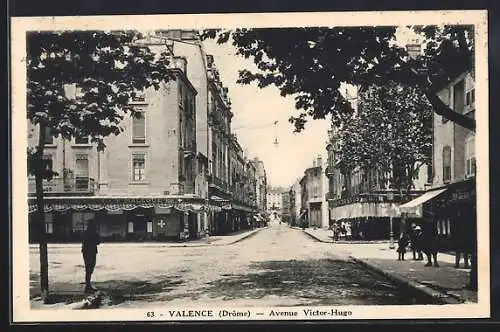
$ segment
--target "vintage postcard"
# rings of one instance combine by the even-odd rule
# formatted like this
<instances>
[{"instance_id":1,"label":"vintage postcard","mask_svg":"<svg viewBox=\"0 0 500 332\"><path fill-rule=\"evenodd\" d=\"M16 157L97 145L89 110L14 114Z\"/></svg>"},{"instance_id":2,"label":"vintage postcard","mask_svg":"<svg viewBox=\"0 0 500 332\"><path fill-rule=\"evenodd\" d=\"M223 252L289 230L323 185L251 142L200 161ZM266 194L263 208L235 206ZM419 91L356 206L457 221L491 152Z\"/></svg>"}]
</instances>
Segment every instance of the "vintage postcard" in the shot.
<instances>
[{"instance_id":1,"label":"vintage postcard","mask_svg":"<svg viewBox=\"0 0 500 332\"><path fill-rule=\"evenodd\" d=\"M218 321L481 318L490 316L487 28L487 11L354 12L46 17L13 17L11 23L12 149L12 272L13 322L110 321Z\"/></svg>"}]
</instances>

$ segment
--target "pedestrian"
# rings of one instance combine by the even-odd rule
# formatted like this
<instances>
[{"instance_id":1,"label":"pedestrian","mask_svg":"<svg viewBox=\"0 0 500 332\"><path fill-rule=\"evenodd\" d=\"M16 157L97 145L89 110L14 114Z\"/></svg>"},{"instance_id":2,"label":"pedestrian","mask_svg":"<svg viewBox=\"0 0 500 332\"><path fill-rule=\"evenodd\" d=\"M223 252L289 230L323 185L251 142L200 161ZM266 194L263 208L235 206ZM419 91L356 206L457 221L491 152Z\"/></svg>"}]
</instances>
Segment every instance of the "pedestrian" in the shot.
<instances>
[{"instance_id":1,"label":"pedestrian","mask_svg":"<svg viewBox=\"0 0 500 332\"><path fill-rule=\"evenodd\" d=\"M412 226L409 235L410 244L413 256L413 260L423 260L423 254L421 248L421 244L419 243L422 232L421 227L415 224L412 224Z\"/></svg>"},{"instance_id":2,"label":"pedestrian","mask_svg":"<svg viewBox=\"0 0 500 332\"><path fill-rule=\"evenodd\" d=\"M97 247L100 243L100 237L97 229L95 219L88 220L88 225L83 237L82 246L82 252L85 268L85 293L90 293L96 290L91 286L91 279L96 263L96 257L98 252Z\"/></svg>"},{"instance_id":3,"label":"pedestrian","mask_svg":"<svg viewBox=\"0 0 500 332\"><path fill-rule=\"evenodd\" d=\"M398 246L397 250L398 254L398 260L405 261L404 256L406 252L406 248L409 242L409 240L407 234L404 232L403 231L400 235L398 242Z\"/></svg>"}]
</instances>

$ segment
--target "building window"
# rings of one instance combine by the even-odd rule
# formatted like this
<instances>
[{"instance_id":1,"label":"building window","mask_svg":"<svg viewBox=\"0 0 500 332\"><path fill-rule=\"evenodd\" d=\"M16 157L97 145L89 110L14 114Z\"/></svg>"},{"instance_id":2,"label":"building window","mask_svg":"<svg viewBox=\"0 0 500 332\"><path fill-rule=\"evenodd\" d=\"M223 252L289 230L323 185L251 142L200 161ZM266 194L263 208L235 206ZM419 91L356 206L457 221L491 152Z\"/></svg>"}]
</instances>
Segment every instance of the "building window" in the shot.
<instances>
[{"instance_id":1,"label":"building window","mask_svg":"<svg viewBox=\"0 0 500 332\"><path fill-rule=\"evenodd\" d=\"M153 231L153 223L152 221L148 221L147 224L147 233L152 233Z\"/></svg>"},{"instance_id":2,"label":"building window","mask_svg":"<svg viewBox=\"0 0 500 332\"><path fill-rule=\"evenodd\" d=\"M475 89L472 89L466 92L466 105L469 106L473 106L475 101Z\"/></svg>"},{"instance_id":3,"label":"building window","mask_svg":"<svg viewBox=\"0 0 500 332\"><path fill-rule=\"evenodd\" d=\"M465 146L466 166L466 174L465 174L467 178L474 176L475 176L476 172L476 166L475 145L475 136L471 136L467 138Z\"/></svg>"},{"instance_id":4,"label":"building window","mask_svg":"<svg viewBox=\"0 0 500 332\"><path fill-rule=\"evenodd\" d=\"M88 221L94 218L94 213L92 212L73 212L72 217L72 228L73 232L83 232L87 229Z\"/></svg>"},{"instance_id":5,"label":"building window","mask_svg":"<svg viewBox=\"0 0 500 332\"><path fill-rule=\"evenodd\" d=\"M462 113L465 105L464 106L465 87L464 80L459 81L456 85L455 83L453 94L453 110L457 112Z\"/></svg>"},{"instance_id":6,"label":"building window","mask_svg":"<svg viewBox=\"0 0 500 332\"><path fill-rule=\"evenodd\" d=\"M433 180L433 168L431 164L427 165L427 182L428 184L432 184Z\"/></svg>"},{"instance_id":7,"label":"building window","mask_svg":"<svg viewBox=\"0 0 500 332\"><path fill-rule=\"evenodd\" d=\"M143 154L135 154L134 156L133 154L132 165L132 177L133 181L144 181L145 179L145 155Z\"/></svg>"},{"instance_id":8,"label":"building window","mask_svg":"<svg viewBox=\"0 0 500 332\"><path fill-rule=\"evenodd\" d=\"M85 154L77 154L75 162L75 187L76 191L87 191L89 188L89 167L88 156Z\"/></svg>"},{"instance_id":9,"label":"building window","mask_svg":"<svg viewBox=\"0 0 500 332\"><path fill-rule=\"evenodd\" d=\"M136 116L133 117L132 122L132 143L135 144L141 144L146 143L146 124L145 113L143 109L136 109Z\"/></svg>"},{"instance_id":10,"label":"building window","mask_svg":"<svg viewBox=\"0 0 500 332\"><path fill-rule=\"evenodd\" d=\"M89 137L87 136L77 136L79 137L75 137L75 144L81 144L85 145L89 144Z\"/></svg>"},{"instance_id":11,"label":"building window","mask_svg":"<svg viewBox=\"0 0 500 332\"><path fill-rule=\"evenodd\" d=\"M51 128L47 127L45 128L44 139L44 144L49 145L53 145L54 143L54 136L53 136Z\"/></svg>"},{"instance_id":12,"label":"building window","mask_svg":"<svg viewBox=\"0 0 500 332\"><path fill-rule=\"evenodd\" d=\"M128 233L133 233L134 231L134 223L130 221L127 225L128 225L127 230Z\"/></svg>"},{"instance_id":13,"label":"building window","mask_svg":"<svg viewBox=\"0 0 500 332\"><path fill-rule=\"evenodd\" d=\"M450 146L446 146L444 147L443 148L442 154L443 162L443 182L447 183L451 181L451 148Z\"/></svg>"},{"instance_id":14,"label":"building window","mask_svg":"<svg viewBox=\"0 0 500 332\"><path fill-rule=\"evenodd\" d=\"M44 165L45 170L50 171L54 170L53 169L53 158L51 154L43 155Z\"/></svg>"}]
</instances>

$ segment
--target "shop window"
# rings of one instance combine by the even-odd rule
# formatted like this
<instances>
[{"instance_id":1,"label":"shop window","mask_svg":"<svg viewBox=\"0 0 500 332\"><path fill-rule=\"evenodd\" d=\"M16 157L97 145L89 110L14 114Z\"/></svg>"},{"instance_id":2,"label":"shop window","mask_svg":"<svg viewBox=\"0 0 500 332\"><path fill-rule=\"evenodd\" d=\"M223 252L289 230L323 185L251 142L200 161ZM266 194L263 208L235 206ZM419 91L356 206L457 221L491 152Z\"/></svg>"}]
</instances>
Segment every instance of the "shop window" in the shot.
<instances>
[{"instance_id":1,"label":"shop window","mask_svg":"<svg viewBox=\"0 0 500 332\"><path fill-rule=\"evenodd\" d=\"M134 231L134 223L130 221L127 225L128 225L127 228L128 233L133 233Z\"/></svg>"},{"instance_id":2,"label":"shop window","mask_svg":"<svg viewBox=\"0 0 500 332\"><path fill-rule=\"evenodd\" d=\"M446 146L444 147L443 148L442 154L443 164L443 183L447 183L451 181L451 148L450 146Z\"/></svg>"},{"instance_id":3,"label":"shop window","mask_svg":"<svg viewBox=\"0 0 500 332\"><path fill-rule=\"evenodd\" d=\"M45 230L47 234L52 234L53 232L53 214L51 213L45 213L44 218L45 216Z\"/></svg>"},{"instance_id":4,"label":"shop window","mask_svg":"<svg viewBox=\"0 0 500 332\"><path fill-rule=\"evenodd\" d=\"M93 212L74 212L72 215L72 228L73 232L83 232L86 230L88 223L89 220L93 219L95 215L94 214Z\"/></svg>"},{"instance_id":5,"label":"shop window","mask_svg":"<svg viewBox=\"0 0 500 332\"><path fill-rule=\"evenodd\" d=\"M152 221L148 221L147 224L147 231L148 233L152 233L153 231L153 223Z\"/></svg>"},{"instance_id":6,"label":"shop window","mask_svg":"<svg viewBox=\"0 0 500 332\"><path fill-rule=\"evenodd\" d=\"M466 177L467 178L475 176L476 172L476 166L475 145L475 136L471 135L473 136L468 137L466 141L465 147L466 169L465 175Z\"/></svg>"}]
</instances>

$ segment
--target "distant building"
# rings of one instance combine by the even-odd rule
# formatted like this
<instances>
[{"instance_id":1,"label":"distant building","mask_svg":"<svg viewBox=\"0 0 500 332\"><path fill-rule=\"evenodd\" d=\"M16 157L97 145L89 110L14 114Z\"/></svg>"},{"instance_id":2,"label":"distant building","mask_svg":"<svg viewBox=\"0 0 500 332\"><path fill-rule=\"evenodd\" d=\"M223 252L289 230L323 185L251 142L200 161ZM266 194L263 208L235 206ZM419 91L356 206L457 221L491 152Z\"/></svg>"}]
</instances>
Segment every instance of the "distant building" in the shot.
<instances>
[{"instance_id":1,"label":"distant building","mask_svg":"<svg viewBox=\"0 0 500 332\"><path fill-rule=\"evenodd\" d=\"M328 205L326 201L326 193L328 189L328 183L324 171L325 165L323 164L322 157L319 157L313 161L313 165L305 170L304 175L300 181L301 189L301 219L307 223L309 227L315 227L324 228L329 226L328 209Z\"/></svg>"},{"instance_id":2,"label":"distant building","mask_svg":"<svg viewBox=\"0 0 500 332\"><path fill-rule=\"evenodd\" d=\"M288 223L290 223L291 219L291 208L290 199L291 199L289 191L285 191L281 193L282 201L282 221Z\"/></svg>"},{"instance_id":3,"label":"distant building","mask_svg":"<svg viewBox=\"0 0 500 332\"><path fill-rule=\"evenodd\" d=\"M284 192L284 188L278 187L272 187L268 186L267 191L267 197L266 201L267 205L267 213L275 218L281 217L282 211L282 192Z\"/></svg>"},{"instance_id":4,"label":"distant building","mask_svg":"<svg viewBox=\"0 0 500 332\"><path fill-rule=\"evenodd\" d=\"M258 158L254 158L251 162L254 166L256 171L257 186L256 187L256 203L258 212L262 214L265 213L267 206L267 176L263 161L259 160Z\"/></svg>"},{"instance_id":5,"label":"distant building","mask_svg":"<svg viewBox=\"0 0 500 332\"><path fill-rule=\"evenodd\" d=\"M299 224L299 219L301 212L301 192L300 179L299 179L291 186L289 191L290 201L290 216L291 222L290 222L292 226L298 226Z\"/></svg>"}]
</instances>

